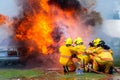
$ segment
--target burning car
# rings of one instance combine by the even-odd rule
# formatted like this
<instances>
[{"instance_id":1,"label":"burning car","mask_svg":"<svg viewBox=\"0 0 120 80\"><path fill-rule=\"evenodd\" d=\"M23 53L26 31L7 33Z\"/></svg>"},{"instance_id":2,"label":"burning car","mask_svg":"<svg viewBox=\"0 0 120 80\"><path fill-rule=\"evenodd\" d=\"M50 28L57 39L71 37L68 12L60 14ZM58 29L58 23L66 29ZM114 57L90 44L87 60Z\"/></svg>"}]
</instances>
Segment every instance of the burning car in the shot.
<instances>
[{"instance_id":1,"label":"burning car","mask_svg":"<svg viewBox=\"0 0 120 80\"><path fill-rule=\"evenodd\" d=\"M6 65L15 63L19 63L20 61L19 53L17 49L15 48L1 48L0 51L0 60L1 64L2 62Z\"/></svg>"}]
</instances>

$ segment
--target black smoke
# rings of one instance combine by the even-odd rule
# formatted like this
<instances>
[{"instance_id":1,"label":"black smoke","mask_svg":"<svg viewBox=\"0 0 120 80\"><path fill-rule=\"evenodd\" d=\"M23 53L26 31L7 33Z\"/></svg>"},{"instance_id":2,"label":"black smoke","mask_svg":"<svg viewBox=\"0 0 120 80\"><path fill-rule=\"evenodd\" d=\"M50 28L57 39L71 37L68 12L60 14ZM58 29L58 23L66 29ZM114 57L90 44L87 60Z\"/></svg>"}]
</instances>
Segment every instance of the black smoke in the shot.
<instances>
[{"instance_id":1,"label":"black smoke","mask_svg":"<svg viewBox=\"0 0 120 80\"><path fill-rule=\"evenodd\" d=\"M62 32L60 27L55 27L52 32L51 35L54 41L55 42L59 42L61 37L63 33L64 32Z\"/></svg>"},{"instance_id":2,"label":"black smoke","mask_svg":"<svg viewBox=\"0 0 120 80\"><path fill-rule=\"evenodd\" d=\"M65 10L81 10L81 3L80 5L79 1L75 0L49 0L48 3L48 4L52 4L56 5L62 9Z\"/></svg>"},{"instance_id":3,"label":"black smoke","mask_svg":"<svg viewBox=\"0 0 120 80\"><path fill-rule=\"evenodd\" d=\"M102 24L102 18L99 12L97 12L93 10L90 11L89 8L84 6L85 7L81 6L84 4L80 3L80 1L76 0L49 0L48 3L50 5L54 5L65 11L69 11L74 10L75 12L73 14L74 18L77 14L77 18L79 15L85 25L89 25L94 26L101 24Z\"/></svg>"}]
</instances>

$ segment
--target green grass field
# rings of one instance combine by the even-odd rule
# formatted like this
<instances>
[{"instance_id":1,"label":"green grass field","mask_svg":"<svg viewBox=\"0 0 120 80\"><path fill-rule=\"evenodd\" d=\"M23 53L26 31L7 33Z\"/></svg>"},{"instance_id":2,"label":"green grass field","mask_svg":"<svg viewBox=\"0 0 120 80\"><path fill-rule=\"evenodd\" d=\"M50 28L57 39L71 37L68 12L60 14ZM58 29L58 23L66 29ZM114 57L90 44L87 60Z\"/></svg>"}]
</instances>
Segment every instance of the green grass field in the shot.
<instances>
[{"instance_id":1,"label":"green grass field","mask_svg":"<svg viewBox=\"0 0 120 80\"><path fill-rule=\"evenodd\" d=\"M0 80L10 80L12 78L25 77L36 77L42 74L44 72L40 70L30 69L31 70L18 69L0 69Z\"/></svg>"},{"instance_id":2,"label":"green grass field","mask_svg":"<svg viewBox=\"0 0 120 80\"><path fill-rule=\"evenodd\" d=\"M102 80L104 78L108 78L108 76L103 74L99 74L93 73L89 72L91 73L78 74L74 73L70 73L66 75L60 73L56 71L51 71L45 72L39 69L25 69L27 70L21 69L0 69L0 80ZM117 75L115 72L114 75Z\"/></svg>"},{"instance_id":3,"label":"green grass field","mask_svg":"<svg viewBox=\"0 0 120 80\"><path fill-rule=\"evenodd\" d=\"M116 67L120 67L120 56L118 56L114 58L114 64Z\"/></svg>"},{"instance_id":4,"label":"green grass field","mask_svg":"<svg viewBox=\"0 0 120 80\"><path fill-rule=\"evenodd\" d=\"M53 71L46 72L46 73L41 70L35 69L26 70L20 69L0 69L0 80L14 80L12 79L17 80L17 79L24 80L86 80L90 79L93 80L91 79L97 80L101 78L104 78L105 76L106 75L91 73L85 73L80 75L74 74L76 73L72 73L65 75L61 74L55 71L51 72Z\"/></svg>"}]
</instances>

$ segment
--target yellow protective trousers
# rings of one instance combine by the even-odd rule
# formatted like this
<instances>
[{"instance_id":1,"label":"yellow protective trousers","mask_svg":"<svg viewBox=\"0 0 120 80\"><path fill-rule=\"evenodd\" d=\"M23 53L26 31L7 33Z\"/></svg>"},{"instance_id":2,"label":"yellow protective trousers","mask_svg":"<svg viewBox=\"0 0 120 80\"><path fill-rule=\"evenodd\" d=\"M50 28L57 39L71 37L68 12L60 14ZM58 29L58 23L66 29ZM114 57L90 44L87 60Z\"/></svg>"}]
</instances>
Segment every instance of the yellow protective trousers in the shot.
<instances>
[{"instance_id":1,"label":"yellow protective trousers","mask_svg":"<svg viewBox=\"0 0 120 80\"><path fill-rule=\"evenodd\" d=\"M107 52L103 52L99 54L97 55L99 56L94 57L93 62L93 69L98 71L99 70L103 68L104 71L102 72L109 73L110 68L113 66L113 58L111 54L112 53Z\"/></svg>"},{"instance_id":2,"label":"yellow protective trousers","mask_svg":"<svg viewBox=\"0 0 120 80\"><path fill-rule=\"evenodd\" d=\"M83 63L84 67L84 71L87 72L88 71L88 67L87 66L89 62L89 57L88 56L84 54L77 55L77 56L80 60L81 58L81 60Z\"/></svg>"}]
</instances>

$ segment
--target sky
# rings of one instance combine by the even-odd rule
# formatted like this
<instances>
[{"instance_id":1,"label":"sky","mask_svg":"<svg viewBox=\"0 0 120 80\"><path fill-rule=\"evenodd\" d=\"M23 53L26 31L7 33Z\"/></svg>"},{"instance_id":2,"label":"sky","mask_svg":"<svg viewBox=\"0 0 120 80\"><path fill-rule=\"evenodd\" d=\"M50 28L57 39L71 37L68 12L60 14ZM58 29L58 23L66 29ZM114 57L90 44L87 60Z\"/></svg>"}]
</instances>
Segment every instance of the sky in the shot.
<instances>
[{"instance_id":1,"label":"sky","mask_svg":"<svg viewBox=\"0 0 120 80\"><path fill-rule=\"evenodd\" d=\"M119 10L120 12L120 0L96 0L96 9L95 10L99 12L100 12L100 13L104 19L113 19L113 16L115 13L116 15Z\"/></svg>"},{"instance_id":2,"label":"sky","mask_svg":"<svg viewBox=\"0 0 120 80\"><path fill-rule=\"evenodd\" d=\"M99 11L103 19L103 24L99 26L102 28L99 28L99 31L98 28L97 29L98 31L97 32L98 34L96 35L104 38L104 34L109 36L113 38L120 38L120 0L96 0L96 5L95 9L98 13Z\"/></svg>"},{"instance_id":3,"label":"sky","mask_svg":"<svg viewBox=\"0 0 120 80\"><path fill-rule=\"evenodd\" d=\"M20 9L21 8L17 6L16 1L17 0L6 0L8 1L4 0L0 0L0 14L3 14L10 17L13 17L18 15Z\"/></svg>"}]
</instances>

